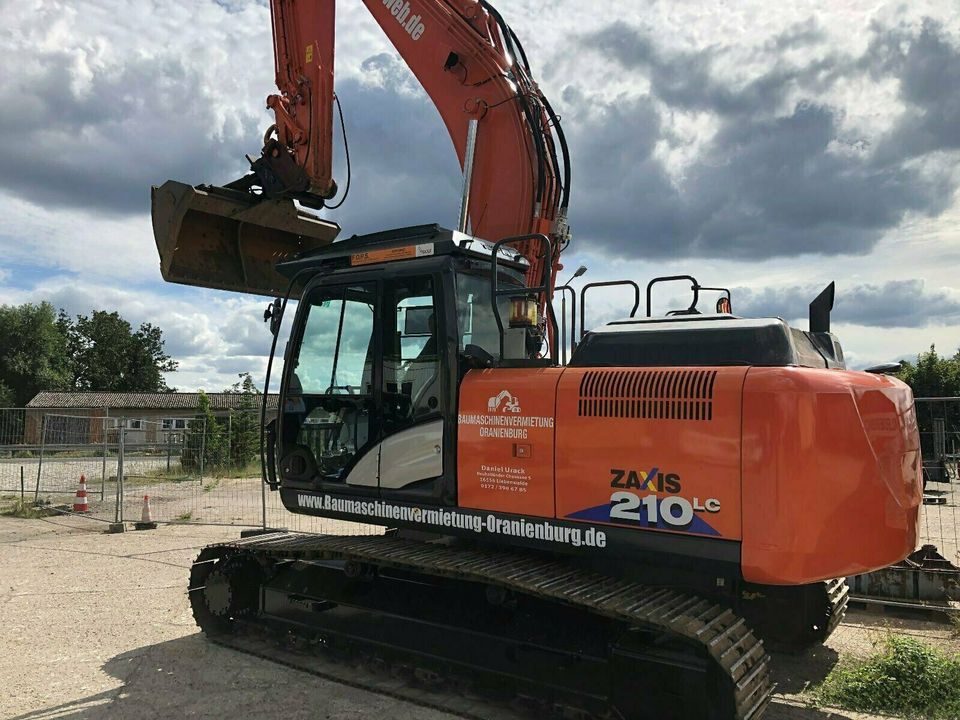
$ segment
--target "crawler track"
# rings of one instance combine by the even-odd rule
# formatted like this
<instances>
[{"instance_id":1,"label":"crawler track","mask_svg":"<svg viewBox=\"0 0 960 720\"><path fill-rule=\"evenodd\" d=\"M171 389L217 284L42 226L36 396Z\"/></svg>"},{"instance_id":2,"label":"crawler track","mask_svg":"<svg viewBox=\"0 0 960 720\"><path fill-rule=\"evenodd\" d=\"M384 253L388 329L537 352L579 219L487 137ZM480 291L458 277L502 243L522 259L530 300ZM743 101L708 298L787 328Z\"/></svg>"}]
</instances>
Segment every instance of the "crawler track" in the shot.
<instances>
[{"instance_id":1,"label":"crawler track","mask_svg":"<svg viewBox=\"0 0 960 720\"><path fill-rule=\"evenodd\" d=\"M772 651L798 654L823 644L840 624L845 616L849 600L849 588L844 577L804 586L790 587L776 587L766 586L754 595L748 591L742 611L757 633Z\"/></svg>"},{"instance_id":2,"label":"crawler track","mask_svg":"<svg viewBox=\"0 0 960 720\"><path fill-rule=\"evenodd\" d=\"M362 573L394 573L457 587L483 586L506 597L513 593L588 623L603 623L630 637L628 650L615 649L603 661L611 666L611 677L624 670L622 658L628 658L628 670L642 666L642 674L681 673L699 663L708 682L703 685L712 696L704 699L702 718L752 720L760 717L770 700L769 658L761 642L733 610L706 599L667 588L650 587L576 568L557 560L526 553L493 549L467 549L380 536L322 536L277 533L209 546L200 553L191 572L190 598L199 626L214 637L247 625L269 626L272 618L278 616L283 627L313 639L325 634L312 632L302 620L289 621L263 608L264 588L274 582L271 591L311 609L313 616L322 617L325 610L341 604L335 592L313 587L292 593L293 581L276 582L269 578L300 571L296 578L323 577L335 565L356 576ZM599 697L625 716L641 716L649 698L625 712L608 686L579 690L593 712ZM384 608L385 594L371 592L367 613L378 613L376 619L401 616L400 609ZM384 651L403 653L403 646L389 643L390 632L382 629L366 641ZM579 660L571 652L556 661L558 667ZM478 649L491 639L472 630ZM671 648L670 659L658 660L662 648ZM550 686L532 672L531 682Z\"/></svg>"}]
</instances>

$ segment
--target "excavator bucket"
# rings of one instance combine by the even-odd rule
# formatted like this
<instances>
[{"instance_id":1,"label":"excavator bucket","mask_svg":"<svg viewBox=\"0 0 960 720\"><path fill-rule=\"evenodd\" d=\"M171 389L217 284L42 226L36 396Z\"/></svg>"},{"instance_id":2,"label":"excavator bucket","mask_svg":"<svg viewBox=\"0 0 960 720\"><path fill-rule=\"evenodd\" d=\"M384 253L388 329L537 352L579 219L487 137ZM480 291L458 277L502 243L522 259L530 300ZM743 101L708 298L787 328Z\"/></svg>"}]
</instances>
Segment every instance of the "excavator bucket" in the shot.
<instances>
[{"instance_id":1,"label":"excavator bucket","mask_svg":"<svg viewBox=\"0 0 960 720\"><path fill-rule=\"evenodd\" d=\"M285 293L288 281L274 269L278 262L332 243L339 232L339 225L320 218L297 207L292 200L263 200L246 192L220 187L202 185L195 187L169 179L162 185L151 188L152 222L164 281L261 295L276 296Z\"/></svg>"}]
</instances>

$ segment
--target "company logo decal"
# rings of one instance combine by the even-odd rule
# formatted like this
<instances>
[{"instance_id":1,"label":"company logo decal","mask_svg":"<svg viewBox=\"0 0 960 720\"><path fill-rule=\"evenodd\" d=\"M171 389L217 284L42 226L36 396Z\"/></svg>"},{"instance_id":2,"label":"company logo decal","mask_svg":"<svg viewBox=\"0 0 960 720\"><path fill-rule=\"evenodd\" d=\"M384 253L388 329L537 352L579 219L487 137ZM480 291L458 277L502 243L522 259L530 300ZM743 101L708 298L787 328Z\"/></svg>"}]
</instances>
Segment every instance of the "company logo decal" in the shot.
<instances>
[{"instance_id":1,"label":"company logo decal","mask_svg":"<svg viewBox=\"0 0 960 720\"><path fill-rule=\"evenodd\" d=\"M609 486L615 489L608 503L575 512L566 516L571 519L614 523L716 536L720 533L713 528L707 519L721 511L721 502L715 498L688 497L680 494L683 490L679 474L662 472L655 466L648 471L620 468L610 468Z\"/></svg>"},{"instance_id":2,"label":"company logo decal","mask_svg":"<svg viewBox=\"0 0 960 720\"><path fill-rule=\"evenodd\" d=\"M457 423L461 426L478 425L480 438L495 438L524 440L529 438L529 429L552 429L554 425L554 418L549 416L531 416L523 415L519 399L507 390L502 390L498 395L488 398L487 414L471 413L459 413Z\"/></svg>"},{"instance_id":3,"label":"company logo decal","mask_svg":"<svg viewBox=\"0 0 960 720\"><path fill-rule=\"evenodd\" d=\"M514 397L508 390L503 390L497 395L488 399L488 412L492 413L501 410L502 412L521 413L521 409L518 398Z\"/></svg>"}]
</instances>

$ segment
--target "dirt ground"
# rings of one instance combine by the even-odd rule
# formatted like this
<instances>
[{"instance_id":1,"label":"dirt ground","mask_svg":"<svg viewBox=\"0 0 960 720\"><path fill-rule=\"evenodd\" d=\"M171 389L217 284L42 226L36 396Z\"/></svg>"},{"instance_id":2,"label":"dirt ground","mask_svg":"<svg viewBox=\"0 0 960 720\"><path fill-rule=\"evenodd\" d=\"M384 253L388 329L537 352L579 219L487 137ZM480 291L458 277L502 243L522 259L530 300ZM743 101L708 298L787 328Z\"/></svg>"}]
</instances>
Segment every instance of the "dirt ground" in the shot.
<instances>
[{"instance_id":1,"label":"dirt ground","mask_svg":"<svg viewBox=\"0 0 960 720\"><path fill-rule=\"evenodd\" d=\"M102 525L80 518L17 519L0 517L0 605L3 619L0 634L0 719L35 720L66 717L74 720L190 717L194 718L257 717L265 720L307 718L343 719L361 717L447 719L455 716L358 688L342 685L211 644L195 628L184 589L191 560L204 544L238 536L237 528L172 525L153 531L106 536ZM801 692L823 677L841 653L869 651L872 638L889 627L954 647L949 627L923 622L891 622L883 616L853 613L824 649L804 657L774 657L779 693L765 720L864 720L867 716L808 707ZM502 713L493 705L480 715L496 720Z\"/></svg>"}]
</instances>

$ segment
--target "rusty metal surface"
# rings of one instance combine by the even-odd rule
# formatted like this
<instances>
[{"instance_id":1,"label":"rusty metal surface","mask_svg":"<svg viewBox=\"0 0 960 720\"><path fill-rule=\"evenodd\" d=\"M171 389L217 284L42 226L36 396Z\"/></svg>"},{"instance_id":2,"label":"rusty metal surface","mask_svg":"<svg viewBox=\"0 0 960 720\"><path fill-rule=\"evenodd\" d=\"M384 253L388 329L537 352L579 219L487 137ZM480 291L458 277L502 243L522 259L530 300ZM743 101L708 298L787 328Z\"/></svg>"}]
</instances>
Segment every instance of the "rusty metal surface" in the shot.
<instances>
[{"instance_id":1,"label":"rusty metal surface","mask_svg":"<svg viewBox=\"0 0 960 720\"><path fill-rule=\"evenodd\" d=\"M300 253L323 247L333 242L340 230L338 225L298 208L292 200L262 200L246 192L209 186L195 187L171 180L151 190L151 206L154 235L161 262L161 273L166 281L209 288L272 296L283 294L289 282L274 269L277 262L293 258Z\"/></svg>"},{"instance_id":2,"label":"rusty metal surface","mask_svg":"<svg viewBox=\"0 0 960 720\"><path fill-rule=\"evenodd\" d=\"M854 589L862 596L894 600L938 602L960 601L960 569L938 552L935 545L925 544L900 563L877 571L858 576L854 580Z\"/></svg>"}]
</instances>

